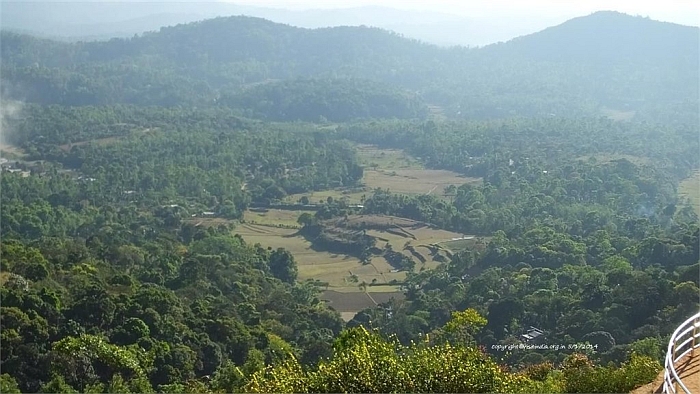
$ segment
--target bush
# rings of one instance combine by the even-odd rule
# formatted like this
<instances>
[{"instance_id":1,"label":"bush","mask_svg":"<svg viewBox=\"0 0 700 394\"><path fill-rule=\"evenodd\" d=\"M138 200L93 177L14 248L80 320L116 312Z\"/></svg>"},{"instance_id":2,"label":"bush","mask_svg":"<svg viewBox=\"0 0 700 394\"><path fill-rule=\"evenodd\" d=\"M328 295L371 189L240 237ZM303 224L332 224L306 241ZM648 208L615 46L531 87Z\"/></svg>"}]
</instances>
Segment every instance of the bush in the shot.
<instances>
[{"instance_id":1,"label":"bush","mask_svg":"<svg viewBox=\"0 0 700 394\"><path fill-rule=\"evenodd\" d=\"M638 387L653 381L661 369L661 363L648 357L633 354L628 362L617 368L613 366L603 367L594 367L586 357L581 355L572 355L566 359L563 368L564 388L566 393L618 393L629 392Z\"/></svg>"}]
</instances>

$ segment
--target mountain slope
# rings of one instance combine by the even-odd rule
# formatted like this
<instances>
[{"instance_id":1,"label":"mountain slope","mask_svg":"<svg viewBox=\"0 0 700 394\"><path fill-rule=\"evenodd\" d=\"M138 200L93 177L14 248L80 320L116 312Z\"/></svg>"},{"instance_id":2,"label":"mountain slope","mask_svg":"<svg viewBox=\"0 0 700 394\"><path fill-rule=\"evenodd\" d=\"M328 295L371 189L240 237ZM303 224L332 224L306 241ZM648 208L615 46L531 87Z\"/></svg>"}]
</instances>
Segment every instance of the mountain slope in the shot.
<instances>
[{"instance_id":1,"label":"mountain slope","mask_svg":"<svg viewBox=\"0 0 700 394\"><path fill-rule=\"evenodd\" d=\"M484 52L498 52L508 56L521 56L535 60L606 65L624 62L634 62L638 64L656 64L675 63L698 66L698 47L700 43L698 28L651 20L647 18L629 16L618 12L608 11L600 11L584 17L575 18L557 26L548 28L540 32L516 38L506 43L490 45Z\"/></svg>"},{"instance_id":2,"label":"mountain slope","mask_svg":"<svg viewBox=\"0 0 700 394\"><path fill-rule=\"evenodd\" d=\"M48 41L2 33L3 76L30 101L79 105L90 103L104 104L122 102L149 105L214 105L222 94L232 94L252 83L300 78L351 78L377 81L419 93L428 102L445 107L447 115L477 117L564 114L576 115L596 113L603 107L623 107L655 118L661 113L678 112L680 118L692 123L698 100L698 28L663 23L617 13L603 12L579 18L525 37L479 49L454 48L448 49L420 43L377 28L349 27L303 29L250 17L219 18L166 28L129 39L59 45ZM42 88L54 93L45 95Z\"/></svg>"},{"instance_id":3,"label":"mountain slope","mask_svg":"<svg viewBox=\"0 0 700 394\"><path fill-rule=\"evenodd\" d=\"M552 24L551 19L544 17L505 20L503 16L475 17L465 17L446 13L402 10L377 6L370 6L336 9L293 10L246 6L224 2L132 2L59 2L55 1L27 2L12 2L0 3L3 29L65 40L92 40L119 37L127 38L148 31L157 31L162 27L222 16L247 15L304 28L316 28L338 26L357 26L364 25L388 29L409 37L440 45L454 45L473 46L508 40L519 35L535 31Z\"/></svg>"}]
</instances>

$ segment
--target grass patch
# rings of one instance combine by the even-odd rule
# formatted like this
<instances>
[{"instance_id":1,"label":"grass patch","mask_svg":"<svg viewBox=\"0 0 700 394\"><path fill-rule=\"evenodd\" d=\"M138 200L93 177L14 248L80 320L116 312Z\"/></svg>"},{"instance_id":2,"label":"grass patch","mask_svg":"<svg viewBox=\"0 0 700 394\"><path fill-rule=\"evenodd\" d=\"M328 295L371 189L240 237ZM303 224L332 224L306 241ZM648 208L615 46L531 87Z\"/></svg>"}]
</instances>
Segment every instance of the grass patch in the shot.
<instances>
[{"instance_id":1,"label":"grass patch","mask_svg":"<svg viewBox=\"0 0 700 394\"><path fill-rule=\"evenodd\" d=\"M366 187L370 190L377 188L387 188L394 193L407 194L435 194L441 197L444 193L444 188L450 185L460 186L465 183L471 183L480 182L479 178L468 178L454 172L445 170L432 170L426 169L419 158L413 157L402 150L394 149L383 149L370 145L358 145L357 153L361 163L365 168L365 174L363 180Z\"/></svg>"},{"instance_id":2,"label":"grass patch","mask_svg":"<svg viewBox=\"0 0 700 394\"><path fill-rule=\"evenodd\" d=\"M144 134L152 134L160 130L159 128L147 128L143 129L135 129L131 130L130 134L100 138L76 142L57 146L62 150L66 152L70 152L73 147L78 146L82 146L87 145L92 143L103 146L111 144L116 143L130 136ZM114 126L126 126L123 124L119 125Z\"/></svg>"},{"instance_id":3,"label":"grass patch","mask_svg":"<svg viewBox=\"0 0 700 394\"><path fill-rule=\"evenodd\" d=\"M0 157L10 160L20 160L27 156L26 152L20 148L13 145L6 144L0 143Z\"/></svg>"},{"instance_id":4,"label":"grass patch","mask_svg":"<svg viewBox=\"0 0 700 394\"><path fill-rule=\"evenodd\" d=\"M244 219L246 223L273 226L281 225L284 226L299 226L297 221L299 216L304 213L314 214L316 212L310 211L297 211L273 209L266 209L264 210L248 210L244 212Z\"/></svg>"},{"instance_id":5,"label":"grass patch","mask_svg":"<svg viewBox=\"0 0 700 394\"><path fill-rule=\"evenodd\" d=\"M695 172L692 176L687 178L680 183L679 188L679 195L683 198L685 198L689 200L696 213L700 216L700 170Z\"/></svg>"},{"instance_id":6,"label":"grass patch","mask_svg":"<svg viewBox=\"0 0 700 394\"><path fill-rule=\"evenodd\" d=\"M387 170L410 169L425 169L421 161L407 154L403 150L395 149L381 149L373 145L359 144L356 149L357 154L361 165L371 169L383 169Z\"/></svg>"},{"instance_id":7,"label":"grass patch","mask_svg":"<svg viewBox=\"0 0 700 394\"><path fill-rule=\"evenodd\" d=\"M315 279L328 283L330 288L343 287L354 287L364 280L369 284L373 279L381 276L371 265L361 265L359 259L345 255L316 251L311 248L311 243L301 236L296 236L297 230L248 224L241 224L233 232L240 234L247 243L254 244L258 243L264 247L279 248L284 248L292 253L297 263L300 280ZM358 276L358 284L349 281L351 272Z\"/></svg>"},{"instance_id":8,"label":"grass patch","mask_svg":"<svg viewBox=\"0 0 700 394\"><path fill-rule=\"evenodd\" d=\"M290 195L285 198L284 202L289 203L298 203L303 196L306 196L311 204L317 204L321 202L325 203L329 196L335 200L339 200L344 199L349 204L360 204L363 200L363 196L368 197L371 195L371 189L364 187L360 187L358 188L340 188L331 190L303 193Z\"/></svg>"},{"instance_id":9,"label":"grass patch","mask_svg":"<svg viewBox=\"0 0 700 394\"><path fill-rule=\"evenodd\" d=\"M284 248L294 255L299 271L299 280L314 279L329 283L329 289L343 289L343 291L359 291L359 285L363 282L369 285L367 291L378 291L375 289L390 286L392 281L404 281L406 272L397 272L383 257L375 256L371 258L370 264L362 264L358 258L341 254L313 250L310 242L297 234L297 229L280 228L274 227L273 217L288 222L293 219L290 213L301 214L297 212L282 211L268 216L266 225L243 223L237 226L234 232L242 236L250 244L258 243L264 247ZM347 223L337 223L338 228L349 225L356 226L363 222L376 225L388 225L392 223L417 239L380 230L367 230L367 234L383 239L377 241L377 246L381 248L388 242L395 251L411 256L410 251L403 249L408 241L415 248L414 250L425 258L425 263L417 261L416 270L435 268L441 262L429 253L429 249L418 246L439 243L462 235L425 226L416 228L420 223L412 220L378 215L350 216ZM250 211L247 215L257 214Z\"/></svg>"},{"instance_id":10,"label":"grass patch","mask_svg":"<svg viewBox=\"0 0 700 394\"><path fill-rule=\"evenodd\" d=\"M235 220L226 219L222 218L214 218L196 217L198 218L187 219L183 220L184 223L188 223L198 227L202 226L206 228L213 227L217 227L221 225L227 225L232 224L236 222Z\"/></svg>"},{"instance_id":11,"label":"grass patch","mask_svg":"<svg viewBox=\"0 0 700 394\"><path fill-rule=\"evenodd\" d=\"M357 145L357 152L360 163L365 167L364 176L359 187L355 188L339 188L334 190L297 194L288 196L285 201L291 203L296 203L304 196L308 197L311 203L325 202L329 196L335 199L345 199L348 204L362 204L363 196L369 197L376 188L388 189L393 193L413 195L420 194L429 194L444 198L444 189L450 185L460 186L466 183L477 183L482 182L480 178L465 177L455 172L444 170L435 170L425 169L420 159L413 157L398 149L382 149L369 145Z\"/></svg>"},{"instance_id":12,"label":"grass patch","mask_svg":"<svg viewBox=\"0 0 700 394\"><path fill-rule=\"evenodd\" d=\"M411 169L381 170L365 170L365 174L363 180L365 184L370 190L377 188L389 189L393 193L414 195L417 194L431 194L439 197L444 196L444 192L445 188L451 185L460 186L466 183L479 183L481 179L465 177L454 172L445 170Z\"/></svg>"},{"instance_id":13,"label":"grass patch","mask_svg":"<svg viewBox=\"0 0 700 394\"><path fill-rule=\"evenodd\" d=\"M333 290L326 291L322 294L321 299L325 300L330 306L341 313L341 316L346 322L352 319L356 313L364 309L370 308L382 303L388 302L392 298L397 299L401 299L405 298L404 294L399 291L394 291L386 289L382 291L371 292L368 287L368 292L349 292Z\"/></svg>"}]
</instances>

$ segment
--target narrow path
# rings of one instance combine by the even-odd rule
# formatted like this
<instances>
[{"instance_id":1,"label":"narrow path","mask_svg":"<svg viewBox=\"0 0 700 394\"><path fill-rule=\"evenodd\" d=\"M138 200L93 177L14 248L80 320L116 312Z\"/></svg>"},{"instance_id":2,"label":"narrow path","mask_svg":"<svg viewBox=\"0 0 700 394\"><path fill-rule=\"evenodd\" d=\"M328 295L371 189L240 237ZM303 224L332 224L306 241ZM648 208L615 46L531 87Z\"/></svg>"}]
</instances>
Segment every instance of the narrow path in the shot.
<instances>
[{"instance_id":1,"label":"narrow path","mask_svg":"<svg viewBox=\"0 0 700 394\"><path fill-rule=\"evenodd\" d=\"M379 305L369 293L370 292L365 291L365 293L367 296L375 306L378 306Z\"/></svg>"},{"instance_id":2,"label":"narrow path","mask_svg":"<svg viewBox=\"0 0 700 394\"><path fill-rule=\"evenodd\" d=\"M695 351L682 359L676 366L676 370L680 379L681 379L690 392L694 394L700 394L700 349L696 349ZM664 380L664 371L662 370L655 380L648 384L634 390L629 394L658 394L662 393ZM683 394L682 388L678 387L678 393Z\"/></svg>"},{"instance_id":3,"label":"narrow path","mask_svg":"<svg viewBox=\"0 0 700 394\"><path fill-rule=\"evenodd\" d=\"M694 352L684 358L676 366L676 370L680 379L691 393L695 394L696 393L700 394L700 349L696 349Z\"/></svg>"}]
</instances>

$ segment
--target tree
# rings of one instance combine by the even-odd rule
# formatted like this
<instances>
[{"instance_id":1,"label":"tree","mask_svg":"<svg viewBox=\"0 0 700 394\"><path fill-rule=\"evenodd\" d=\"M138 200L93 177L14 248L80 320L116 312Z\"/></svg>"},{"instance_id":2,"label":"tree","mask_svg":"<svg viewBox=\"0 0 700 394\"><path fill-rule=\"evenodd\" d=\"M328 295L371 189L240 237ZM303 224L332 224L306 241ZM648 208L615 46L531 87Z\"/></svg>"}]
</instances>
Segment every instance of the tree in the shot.
<instances>
[{"instance_id":1,"label":"tree","mask_svg":"<svg viewBox=\"0 0 700 394\"><path fill-rule=\"evenodd\" d=\"M10 394L22 394L14 378L9 375L5 373L0 376L0 392Z\"/></svg>"},{"instance_id":2,"label":"tree","mask_svg":"<svg viewBox=\"0 0 700 394\"><path fill-rule=\"evenodd\" d=\"M366 292L367 290L367 283L363 280L358 286L358 287L362 292Z\"/></svg>"},{"instance_id":3,"label":"tree","mask_svg":"<svg viewBox=\"0 0 700 394\"><path fill-rule=\"evenodd\" d=\"M463 311L459 311L453 312L451 318L443 328L444 332L448 334L450 339L451 338L466 344L466 341L473 341L473 337L487 324L487 320L481 316L479 314L476 310L470 308Z\"/></svg>"},{"instance_id":4,"label":"tree","mask_svg":"<svg viewBox=\"0 0 700 394\"><path fill-rule=\"evenodd\" d=\"M305 226L310 225L314 223L314 216L311 214L307 212L301 214L297 220L297 223L302 224L300 225Z\"/></svg>"},{"instance_id":5,"label":"tree","mask_svg":"<svg viewBox=\"0 0 700 394\"><path fill-rule=\"evenodd\" d=\"M283 248L279 248L270 255L269 265L271 274L284 282L292 284L296 281L298 272L297 266L291 253Z\"/></svg>"}]
</instances>

